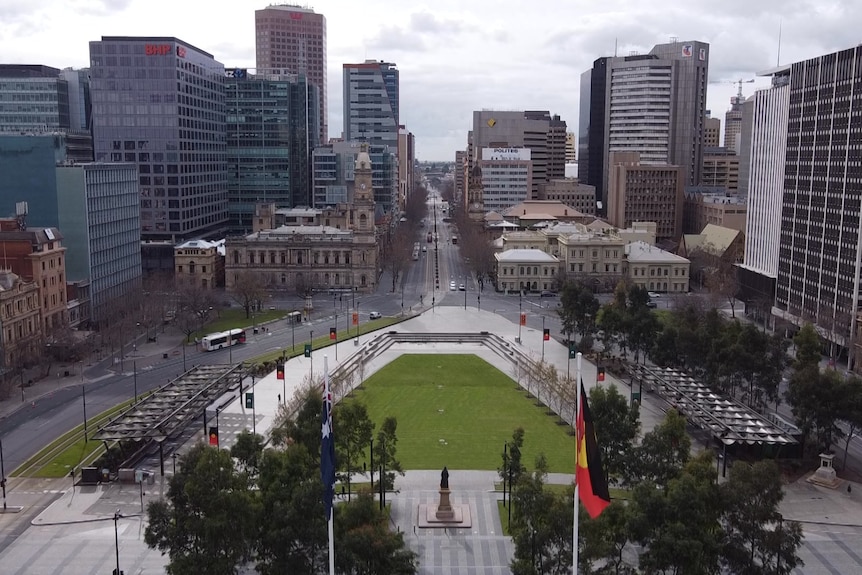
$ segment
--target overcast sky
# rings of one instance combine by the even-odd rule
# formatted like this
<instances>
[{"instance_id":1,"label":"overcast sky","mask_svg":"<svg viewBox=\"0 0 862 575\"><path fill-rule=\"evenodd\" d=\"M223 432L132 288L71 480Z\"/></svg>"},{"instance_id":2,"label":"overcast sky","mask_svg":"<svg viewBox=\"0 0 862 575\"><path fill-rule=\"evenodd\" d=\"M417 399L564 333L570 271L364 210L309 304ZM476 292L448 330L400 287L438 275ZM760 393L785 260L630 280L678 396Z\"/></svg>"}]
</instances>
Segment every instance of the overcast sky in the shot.
<instances>
[{"instance_id":1,"label":"overcast sky","mask_svg":"<svg viewBox=\"0 0 862 575\"><path fill-rule=\"evenodd\" d=\"M580 75L598 56L613 55L616 40L618 55L648 52L653 45L673 38L710 42L708 106L721 120L736 89L733 80L754 78L756 73L777 65L780 25L782 30L780 63L790 63L856 45L862 38L857 26L862 20L862 0L701 0L695 3L660 0L603 0L599 3L570 0L412 0L320 0L309 6L326 16L328 29L329 109L330 136L340 136L342 121L342 64L374 59L397 63L401 75L401 120L416 136L417 157L423 160L454 160L454 150L464 148L474 109L547 109L566 120L570 131L577 131ZM228 67L255 67L254 11L267 5L246 0L0 0L0 62L75 67L88 66L88 42L104 35L174 36L209 52ZM742 85L746 97L769 81L760 77L756 83Z\"/></svg>"}]
</instances>

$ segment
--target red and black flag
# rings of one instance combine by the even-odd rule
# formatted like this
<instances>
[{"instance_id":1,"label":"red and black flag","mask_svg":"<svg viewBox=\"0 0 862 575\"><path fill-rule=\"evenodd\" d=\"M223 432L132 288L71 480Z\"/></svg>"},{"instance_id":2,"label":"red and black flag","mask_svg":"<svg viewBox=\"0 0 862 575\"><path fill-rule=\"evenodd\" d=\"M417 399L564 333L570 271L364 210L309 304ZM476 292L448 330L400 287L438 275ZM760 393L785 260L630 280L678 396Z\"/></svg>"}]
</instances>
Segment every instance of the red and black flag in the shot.
<instances>
[{"instance_id":1,"label":"red and black flag","mask_svg":"<svg viewBox=\"0 0 862 575\"><path fill-rule=\"evenodd\" d=\"M610 498L607 481L602 466L600 452L597 444L594 427L583 382L580 381L580 404L577 417L576 481L578 486L580 499L591 518L597 518L610 503Z\"/></svg>"}]
</instances>

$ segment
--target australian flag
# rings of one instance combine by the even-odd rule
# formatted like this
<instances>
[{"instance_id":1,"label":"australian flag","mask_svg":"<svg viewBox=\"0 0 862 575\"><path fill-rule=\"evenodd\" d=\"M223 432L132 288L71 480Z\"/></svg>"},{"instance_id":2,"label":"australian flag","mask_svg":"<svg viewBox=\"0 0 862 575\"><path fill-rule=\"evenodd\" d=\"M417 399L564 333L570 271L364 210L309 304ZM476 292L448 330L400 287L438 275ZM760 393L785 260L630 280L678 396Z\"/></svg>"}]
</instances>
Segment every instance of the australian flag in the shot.
<instances>
[{"instance_id":1,"label":"australian flag","mask_svg":"<svg viewBox=\"0 0 862 575\"><path fill-rule=\"evenodd\" d=\"M332 420L332 396L327 365L324 361L324 374L322 420L321 461L321 479L324 487L323 500L325 511L325 516L328 521L332 519L332 509L335 489L336 473L335 447L334 442Z\"/></svg>"}]
</instances>

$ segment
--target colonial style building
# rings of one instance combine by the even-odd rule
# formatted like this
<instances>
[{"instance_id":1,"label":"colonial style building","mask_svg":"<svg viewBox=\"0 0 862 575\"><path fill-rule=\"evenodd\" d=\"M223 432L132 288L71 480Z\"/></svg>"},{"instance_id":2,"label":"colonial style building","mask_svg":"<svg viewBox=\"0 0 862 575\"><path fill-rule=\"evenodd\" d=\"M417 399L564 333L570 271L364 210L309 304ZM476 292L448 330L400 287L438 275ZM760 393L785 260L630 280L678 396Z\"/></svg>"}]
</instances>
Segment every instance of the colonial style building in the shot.
<instances>
[{"instance_id":1,"label":"colonial style building","mask_svg":"<svg viewBox=\"0 0 862 575\"><path fill-rule=\"evenodd\" d=\"M557 288L557 275L559 268L559 260L555 257L536 249L513 249L495 254L497 270L497 291L528 291L551 290Z\"/></svg>"},{"instance_id":2,"label":"colonial style building","mask_svg":"<svg viewBox=\"0 0 862 575\"><path fill-rule=\"evenodd\" d=\"M224 241L214 242L202 240L189 240L175 247L175 276L178 285L195 285L205 290L224 286Z\"/></svg>"},{"instance_id":3,"label":"colonial style building","mask_svg":"<svg viewBox=\"0 0 862 575\"><path fill-rule=\"evenodd\" d=\"M628 244L625 248L625 268L627 278L633 283L651 291L678 293L685 293L689 291L689 281L690 263L687 259L639 241Z\"/></svg>"},{"instance_id":4,"label":"colonial style building","mask_svg":"<svg viewBox=\"0 0 862 575\"><path fill-rule=\"evenodd\" d=\"M40 317L39 288L37 282L25 280L9 270L0 270L0 362L0 374L16 367L16 362L32 356L37 347L42 345L42 333Z\"/></svg>"},{"instance_id":5,"label":"colonial style building","mask_svg":"<svg viewBox=\"0 0 862 575\"><path fill-rule=\"evenodd\" d=\"M300 214L289 211L279 215L280 210L263 210L258 212L255 225L272 216L274 223L284 222L276 228L261 229L247 236L227 238L225 249L225 283L228 290L233 290L243 272L257 274L269 289L283 290L305 295L317 290L330 289L350 289L362 292L372 292L377 284L378 250L374 221L375 203L372 185L372 168L367 144L363 144L356 158L352 202L344 206ZM312 215L317 216L313 226L306 218Z\"/></svg>"}]
</instances>

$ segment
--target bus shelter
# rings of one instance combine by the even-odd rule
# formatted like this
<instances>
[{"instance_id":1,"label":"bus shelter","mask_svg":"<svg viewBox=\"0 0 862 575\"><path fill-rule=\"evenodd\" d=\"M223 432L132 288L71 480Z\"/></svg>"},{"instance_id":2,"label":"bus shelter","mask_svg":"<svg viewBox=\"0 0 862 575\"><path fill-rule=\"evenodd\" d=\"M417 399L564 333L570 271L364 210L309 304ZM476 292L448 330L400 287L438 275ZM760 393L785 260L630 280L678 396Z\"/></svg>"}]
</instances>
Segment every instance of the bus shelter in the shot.
<instances>
[{"instance_id":1,"label":"bus shelter","mask_svg":"<svg viewBox=\"0 0 862 575\"><path fill-rule=\"evenodd\" d=\"M161 474L164 475L164 458L163 445L165 441L178 435L195 419L203 415L207 406L229 390L239 387L248 370L243 364L233 365L203 365L194 367L121 412L100 428L93 439L105 441L139 440L158 443Z\"/></svg>"}]
</instances>

